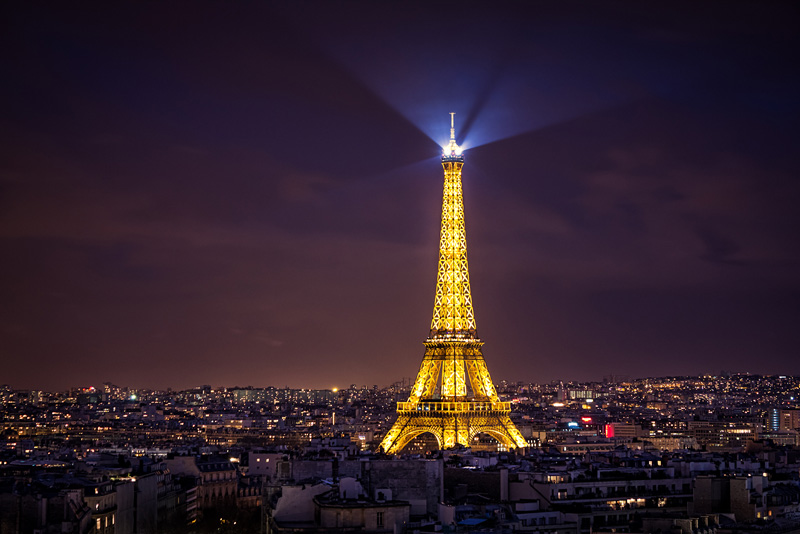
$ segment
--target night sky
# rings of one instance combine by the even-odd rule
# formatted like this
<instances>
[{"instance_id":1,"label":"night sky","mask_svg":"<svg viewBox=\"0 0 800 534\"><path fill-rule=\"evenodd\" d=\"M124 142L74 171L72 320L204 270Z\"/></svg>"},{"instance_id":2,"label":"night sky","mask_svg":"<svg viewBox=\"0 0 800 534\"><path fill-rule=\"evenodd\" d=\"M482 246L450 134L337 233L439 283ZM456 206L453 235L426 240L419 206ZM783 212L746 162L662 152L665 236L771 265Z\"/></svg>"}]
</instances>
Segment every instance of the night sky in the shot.
<instances>
[{"instance_id":1,"label":"night sky","mask_svg":"<svg viewBox=\"0 0 800 534\"><path fill-rule=\"evenodd\" d=\"M135 387L245 386L346 387L352 383L383 386L417 373L433 307L442 187L441 146L449 135L449 112L456 112L457 139L466 147L463 177L470 267L476 320L494 381L600 380L604 375L650 376L729 372L800 374L800 204L798 11L791 2L612 2L492 3L492 9L457 3L325 2L108 3L79 7L71 3L8 2L0 10L0 135L0 382L19 388L52 389L113 383Z\"/></svg>"}]
</instances>

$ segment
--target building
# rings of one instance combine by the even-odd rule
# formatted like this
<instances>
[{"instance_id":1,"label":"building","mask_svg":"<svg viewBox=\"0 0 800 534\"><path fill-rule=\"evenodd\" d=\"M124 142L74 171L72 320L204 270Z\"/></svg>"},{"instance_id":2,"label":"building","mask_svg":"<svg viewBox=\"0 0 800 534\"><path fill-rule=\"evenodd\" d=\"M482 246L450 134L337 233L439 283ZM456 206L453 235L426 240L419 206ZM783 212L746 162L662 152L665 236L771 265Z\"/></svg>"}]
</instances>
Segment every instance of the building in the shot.
<instances>
[{"instance_id":1,"label":"building","mask_svg":"<svg viewBox=\"0 0 800 534\"><path fill-rule=\"evenodd\" d=\"M410 522L410 504L406 501L394 500L390 489L377 490L375 497L370 496L356 479L349 477L344 477L336 484L321 483L313 484L275 486L265 495L266 515L265 531L269 534L315 532L339 532L390 533L400 531Z\"/></svg>"},{"instance_id":2,"label":"building","mask_svg":"<svg viewBox=\"0 0 800 534\"><path fill-rule=\"evenodd\" d=\"M771 408L768 413L768 430L777 432L797 430L800 429L800 409L785 409Z\"/></svg>"},{"instance_id":3,"label":"building","mask_svg":"<svg viewBox=\"0 0 800 534\"><path fill-rule=\"evenodd\" d=\"M444 184L439 260L433 314L429 335L425 342L425 355L408 401L397 403L397 419L380 444L381 449L389 454L398 452L417 436L428 433L434 436L439 448L449 448L458 445L469 446L479 434L488 434L504 448L525 448L527 443L510 418L510 403L501 401L490 376L482 352L483 343L478 336L474 314L469 277L461 175L464 159L460 148L456 143L452 113L450 143L442 157Z\"/></svg>"}]
</instances>

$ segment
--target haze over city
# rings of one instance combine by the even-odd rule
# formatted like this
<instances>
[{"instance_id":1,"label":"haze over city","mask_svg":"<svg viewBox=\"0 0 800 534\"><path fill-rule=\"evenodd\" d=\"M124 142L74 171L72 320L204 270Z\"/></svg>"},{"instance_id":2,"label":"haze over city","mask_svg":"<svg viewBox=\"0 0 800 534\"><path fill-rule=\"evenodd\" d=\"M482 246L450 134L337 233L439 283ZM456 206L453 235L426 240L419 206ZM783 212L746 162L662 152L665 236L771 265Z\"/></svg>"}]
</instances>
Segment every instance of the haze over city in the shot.
<instances>
[{"instance_id":1,"label":"haze over city","mask_svg":"<svg viewBox=\"0 0 800 534\"><path fill-rule=\"evenodd\" d=\"M16 388L59 389L112 382L136 387L183 388L204 384L326 388L385 383L416 375L431 318L442 193L441 147L449 133L449 112L455 112L458 141L465 147L464 198L475 314L489 370L496 381L594 380L609 374L648 376L733 372L800 375L800 281L798 277L798 95L796 8L788 3L722 3L651 5L609 2L598 5L566 4L501 4L491 10L453 4L250 5L178 4L146 8L134 4L3 6L1 40L4 69L0 189L0 349L4 364L0 381Z\"/></svg>"}]
</instances>

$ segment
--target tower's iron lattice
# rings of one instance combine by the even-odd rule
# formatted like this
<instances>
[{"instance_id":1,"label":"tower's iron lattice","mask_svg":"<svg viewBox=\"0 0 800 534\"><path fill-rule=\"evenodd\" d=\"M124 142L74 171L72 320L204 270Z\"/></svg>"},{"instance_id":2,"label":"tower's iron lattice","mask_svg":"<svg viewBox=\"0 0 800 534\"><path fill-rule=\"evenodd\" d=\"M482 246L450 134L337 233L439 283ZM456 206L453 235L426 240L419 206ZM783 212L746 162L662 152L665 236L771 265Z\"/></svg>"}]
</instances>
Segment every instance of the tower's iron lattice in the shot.
<instances>
[{"instance_id":1,"label":"tower's iron lattice","mask_svg":"<svg viewBox=\"0 0 800 534\"><path fill-rule=\"evenodd\" d=\"M454 447L457 443L468 447L478 433L488 434L507 447L526 447L526 442L510 418L510 403L500 401L482 355L482 342L478 338L470 288L461 176L464 158L455 140L453 117L451 113L450 142L443 155L444 183L439 259L434 308L429 336L424 343L425 353L408 401L397 404L397 420L382 440L381 447L387 453L397 453L417 436L427 432L434 435L440 448Z\"/></svg>"}]
</instances>

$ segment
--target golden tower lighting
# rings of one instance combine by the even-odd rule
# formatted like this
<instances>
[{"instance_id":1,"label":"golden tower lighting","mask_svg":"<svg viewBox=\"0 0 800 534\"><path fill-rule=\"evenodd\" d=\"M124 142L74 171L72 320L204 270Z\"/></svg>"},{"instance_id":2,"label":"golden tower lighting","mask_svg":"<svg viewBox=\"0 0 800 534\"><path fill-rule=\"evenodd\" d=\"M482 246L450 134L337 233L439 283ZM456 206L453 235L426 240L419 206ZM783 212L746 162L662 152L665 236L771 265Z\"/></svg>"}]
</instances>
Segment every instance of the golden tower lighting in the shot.
<instances>
[{"instance_id":1,"label":"golden tower lighting","mask_svg":"<svg viewBox=\"0 0 800 534\"><path fill-rule=\"evenodd\" d=\"M526 442L510 418L510 403L500 401L488 371L482 352L483 342L478 338L470 289L461 175L464 159L461 148L455 142L454 113L451 113L450 141L443 154L444 184L439 258L434 308L429 336L424 343L425 353L408 401L397 404L397 419L381 443L381 449L389 454L399 452L416 436L428 432L435 436L440 448L448 448L460 444L466 446L480 433L488 434L509 448L527 446Z\"/></svg>"}]
</instances>

